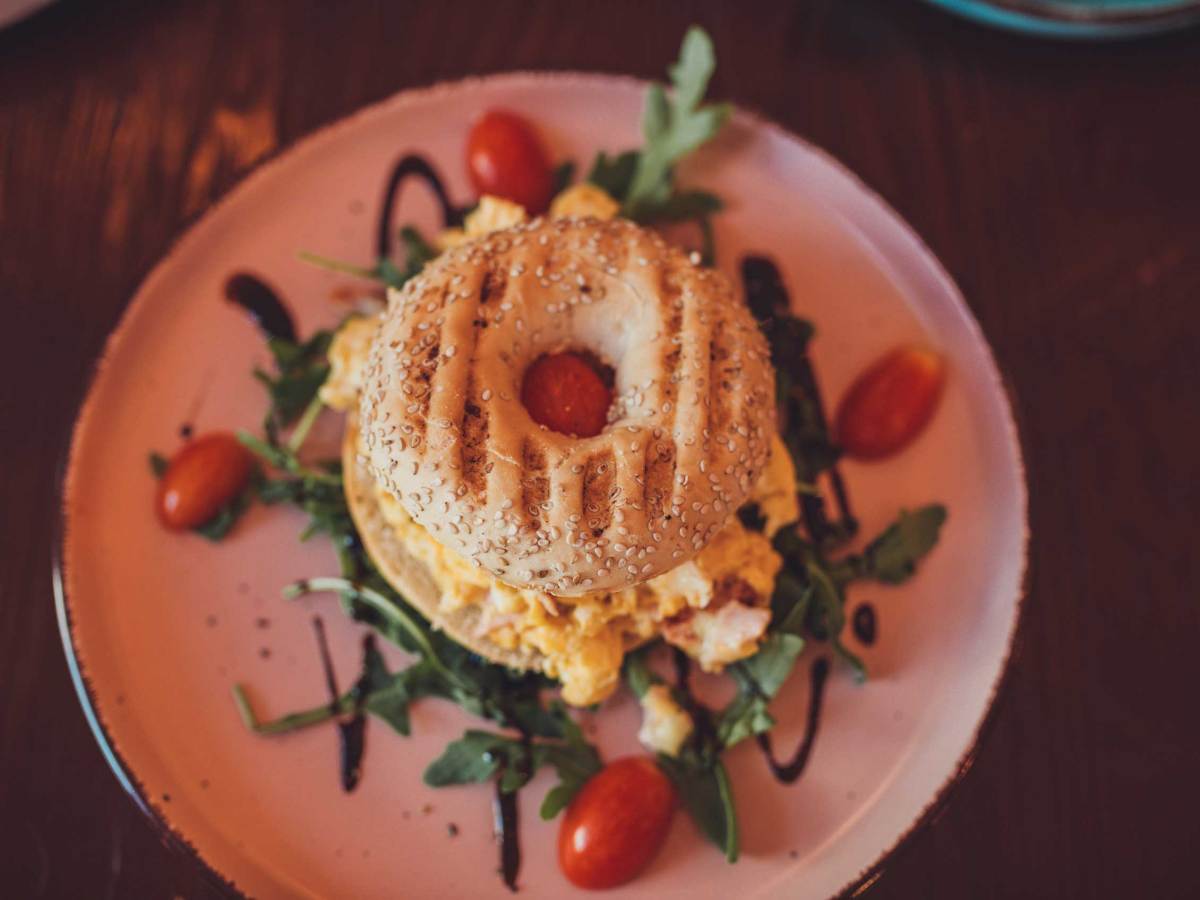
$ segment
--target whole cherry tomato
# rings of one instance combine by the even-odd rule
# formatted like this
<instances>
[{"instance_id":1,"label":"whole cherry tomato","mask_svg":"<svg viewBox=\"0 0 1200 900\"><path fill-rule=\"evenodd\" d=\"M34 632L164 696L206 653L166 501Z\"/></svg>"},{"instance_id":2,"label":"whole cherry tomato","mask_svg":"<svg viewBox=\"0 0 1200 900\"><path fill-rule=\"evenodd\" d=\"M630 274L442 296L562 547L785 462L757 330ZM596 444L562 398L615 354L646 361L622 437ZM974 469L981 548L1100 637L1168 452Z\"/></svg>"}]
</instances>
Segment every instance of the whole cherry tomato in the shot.
<instances>
[{"instance_id":1,"label":"whole cherry tomato","mask_svg":"<svg viewBox=\"0 0 1200 900\"><path fill-rule=\"evenodd\" d=\"M607 413L612 400L612 393L594 367L582 355L565 352L540 356L527 370L522 383L522 401L534 421L560 433L586 437L594 436L602 431L607 421Z\"/></svg>"},{"instance_id":2,"label":"whole cherry tomato","mask_svg":"<svg viewBox=\"0 0 1200 900\"><path fill-rule=\"evenodd\" d=\"M676 802L675 790L671 782L651 759L643 756L619 759L609 764L587 782L567 809L561 825L558 845L560 866L569 880L579 887L593 889L613 887L627 882L643 871L664 843Z\"/></svg>"},{"instance_id":3,"label":"whole cherry tomato","mask_svg":"<svg viewBox=\"0 0 1200 900\"><path fill-rule=\"evenodd\" d=\"M227 503L235 498L246 486L253 470L254 462L251 453L240 444L234 435L222 431L204 435L189 442L173 456L159 482L156 505L160 521L171 530L183 530L195 527L210 519Z\"/></svg>"},{"instance_id":4,"label":"whole cherry tomato","mask_svg":"<svg viewBox=\"0 0 1200 900\"><path fill-rule=\"evenodd\" d=\"M842 399L836 417L836 439L849 457L860 460L877 460L894 454L914 440L931 418L941 393L945 375L944 363L939 355L927 349L912 347L901 347L885 355L859 376Z\"/></svg>"},{"instance_id":5,"label":"whole cherry tomato","mask_svg":"<svg viewBox=\"0 0 1200 900\"><path fill-rule=\"evenodd\" d=\"M484 114L471 129L467 143L466 157L468 173L478 194L490 194L521 204L531 216L547 210L553 188L552 170L544 150L532 128L525 119L513 113L501 110L491 110Z\"/></svg>"}]
</instances>

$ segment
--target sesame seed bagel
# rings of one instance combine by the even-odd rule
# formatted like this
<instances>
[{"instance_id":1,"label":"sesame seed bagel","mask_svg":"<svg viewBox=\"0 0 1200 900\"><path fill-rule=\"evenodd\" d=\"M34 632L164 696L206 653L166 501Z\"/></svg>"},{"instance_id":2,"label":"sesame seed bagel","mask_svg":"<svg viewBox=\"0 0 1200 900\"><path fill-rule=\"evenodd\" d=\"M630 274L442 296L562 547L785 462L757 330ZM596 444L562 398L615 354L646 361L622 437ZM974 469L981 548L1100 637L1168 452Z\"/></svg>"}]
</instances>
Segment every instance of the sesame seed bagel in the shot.
<instances>
[{"instance_id":1,"label":"sesame seed bagel","mask_svg":"<svg viewBox=\"0 0 1200 900\"><path fill-rule=\"evenodd\" d=\"M493 642L480 627L481 607L476 604L467 604L451 610L443 609L441 602L442 591L433 573L395 534L379 504L371 474L364 465L364 456L358 452L359 438L352 415L343 439L342 455L345 492L352 517L369 556L386 580L436 627L444 631L460 644L492 661L514 669L542 671L546 660L537 650L527 646L508 649Z\"/></svg>"},{"instance_id":2,"label":"sesame seed bagel","mask_svg":"<svg viewBox=\"0 0 1200 900\"><path fill-rule=\"evenodd\" d=\"M399 291L393 291L364 369L359 409L361 446L372 474L434 538L509 584L564 596L625 587L666 572L698 553L746 498L768 460L774 425L774 380L765 339L724 275L696 265L654 233L625 220L539 219L467 243L440 256ZM587 439L560 434L535 423L520 401L524 370L542 355L571 350L587 351L614 368L614 398L604 431Z\"/></svg>"}]
</instances>

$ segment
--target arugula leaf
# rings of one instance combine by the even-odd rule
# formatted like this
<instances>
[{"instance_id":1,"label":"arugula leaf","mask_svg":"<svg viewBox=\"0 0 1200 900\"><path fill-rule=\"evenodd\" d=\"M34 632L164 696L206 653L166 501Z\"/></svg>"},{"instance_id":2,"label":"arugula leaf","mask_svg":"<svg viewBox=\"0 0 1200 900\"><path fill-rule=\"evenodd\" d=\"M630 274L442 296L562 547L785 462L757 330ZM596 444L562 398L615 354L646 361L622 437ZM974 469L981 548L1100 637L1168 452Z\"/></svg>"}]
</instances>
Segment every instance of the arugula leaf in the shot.
<instances>
[{"instance_id":1,"label":"arugula leaf","mask_svg":"<svg viewBox=\"0 0 1200 900\"><path fill-rule=\"evenodd\" d=\"M400 240L405 250L405 265L401 271L398 283L389 282L389 286L396 288L402 287L405 282L419 274L426 264L438 256L440 251L423 237L418 229L412 226L403 226L399 233Z\"/></svg>"},{"instance_id":2,"label":"arugula leaf","mask_svg":"<svg viewBox=\"0 0 1200 900\"><path fill-rule=\"evenodd\" d=\"M552 176L552 188L551 197L556 196L570 186L574 179L575 175L576 165L574 161L570 160L566 160L559 164L553 169Z\"/></svg>"},{"instance_id":3,"label":"arugula leaf","mask_svg":"<svg viewBox=\"0 0 1200 900\"><path fill-rule=\"evenodd\" d=\"M164 455L155 451L148 453L148 461L151 472L157 478L161 478L165 473L169 465L169 459Z\"/></svg>"},{"instance_id":4,"label":"arugula leaf","mask_svg":"<svg viewBox=\"0 0 1200 900\"><path fill-rule=\"evenodd\" d=\"M728 749L745 739L770 730L775 725L775 721L768 711L766 699L752 690L740 692L726 707L720 714L717 721L717 737L723 749Z\"/></svg>"},{"instance_id":5,"label":"arugula leaf","mask_svg":"<svg viewBox=\"0 0 1200 900\"><path fill-rule=\"evenodd\" d=\"M771 600L772 610L772 620L771 629L777 632L799 636L803 635L809 607L812 600L814 589L811 581L804 573L804 578L785 563L785 568L777 575L775 589Z\"/></svg>"},{"instance_id":6,"label":"arugula leaf","mask_svg":"<svg viewBox=\"0 0 1200 900\"><path fill-rule=\"evenodd\" d=\"M537 747L543 754L542 763L551 765L558 775L559 783L547 793L540 808L540 817L545 820L552 819L569 804L586 782L603 767L598 752L587 741L577 723L566 714L559 703L566 744L562 746L542 744Z\"/></svg>"},{"instance_id":7,"label":"arugula leaf","mask_svg":"<svg viewBox=\"0 0 1200 900\"><path fill-rule=\"evenodd\" d=\"M754 655L736 665L737 673L751 679L757 690L767 698L773 698L787 679L806 643L804 639L797 635L780 631L776 631L768 635Z\"/></svg>"},{"instance_id":8,"label":"arugula leaf","mask_svg":"<svg viewBox=\"0 0 1200 900\"><path fill-rule=\"evenodd\" d=\"M738 682L740 692L722 712L718 721L717 735L723 747L728 748L745 739L770 730L776 722L768 711L768 703L778 692L793 670L796 662L806 643L802 637L782 631L772 631L763 641L754 655L730 667L730 672Z\"/></svg>"},{"instance_id":9,"label":"arugula leaf","mask_svg":"<svg viewBox=\"0 0 1200 900\"><path fill-rule=\"evenodd\" d=\"M640 156L639 150L629 150L611 157L603 151L599 152L586 179L590 183L602 189L611 196L618 199L624 198L628 194Z\"/></svg>"},{"instance_id":10,"label":"arugula leaf","mask_svg":"<svg viewBox=\"0 0 1200 900\"><path fill-rule=\"evenodd\" d=\"M651 686L661 683L661 679L651 671L647 663L647 656L652 646L646 646L626 655L623 665L623 674L630 689L639 700L644 696Z\"/></svg>"},{"instance_id":11,"label":"arugula leaf","mask_svg":"<svg viewBox=\"0 0 1200 900\"><path fill-rule=\"evenodd\" d=\"M701 28L694 26L685 34L678 61L668 69L674 92L670 97L661 83L648 87L643 115L643 148L612 155L599 152L586 179L622 202L622 215L641 223L695 221L700 224L703 240L702 258L707 265L713 264L713 237L708 217L724 206L715 194L700 190L678 191L674 182L674 168L679 161L715 135L730 115L729 104L700 105L715 67L715 58L711 39Z\"/></svg>"},{"instance_id":12,"label":"arugula leaf","mask_svg":"<svg viewBox=\"0 0 1200 900\"><path fill-rule=\"evenodd\" d=\"M440 787L490 781L505 763L506 753L520 747L519 742L493 733L476 730L468 730L463 737L449 744L441 755L426 768L422 779L430 787Z\"/></svg>"},{"instance_id":13,"label":"arugula leaf","mask_svg":"<svg viewBox=\"0 0 1200 900\"><path fill-rule=\"evenodd\" d=\"M275 337L268 340L268 347L274 359L277 374L273 375L261 369L255 369L254 376L267 388L270 404L264 422L268 443L276 444L279 430L292 424L313 404L319 389L328 376L329 368L326 356L333 334L328 330L317 332L305 342L298 343Z\"/></svg>"},{"instance_id":14,"label":"arugula leaf","mask_svg":"<svg viewBox=\"0 0 1200 900\"><path fill-rule=\"evenodd\" d=\"M236 523L248 509L254 495L254 487L252 486L242 492L224 506L211 518L191 530L212 542L218 542L224 539L233 528Z\"/></svg>"},{"instance_id":15,"label":"arugula leaf","mask_svg":"<svg viewBox=\"0 0 1200 900\"><path fill-rule=\"evenodd\" d=\"M724 209L724 202L714 194L698 189L673 193L660 203L648 207L642 214L644 220L660 223L666 223L696 220L706 222L709 216Z\"/></svg>"},{"instance_id":16,"label":"arugula leaf","mask_svg":"<svg viewBox=\"0 0 1200 900\"><path fill-rule=\"evenodd\" d=\"M448 745L441 755L430 764L424 774L425 784L434 787L486 782L498 777L501 791L511 793L526 785L542 766L552 766L560 782L546 794L540 810L543 819L552 819L567 806L586 781L601 769L601 761L595 749L587 743L577 725L563 712L563 722L567 724L566 741L533 743L478 730L468 730L462 738Z\"/></svg>"},{"instance_id":17,"label":"arugula leaf","mask_svg":"<svg viewBox=\"0 0 1200 900\"><path fill-rule=\"evenodd\" d=\"M388 287L398 289L421 271L425 264L437 256L439 252L414 226L403 226L399 232L400 240L405 249L404 265L399 266L389 258L380 258L373 267L363 266L327 257L308 251L300 251L298 257L303 261L320 268L379 282Z\"/></svg>"},{"instance_id":18,"label":"arugula leaf","mask_svg":"<svg viewBox=\"0 0 1200 900\"><path fill-rule=\"evenodd\" d=\"M693 25L685 35L678 62L669 69L674 95L669 98L661 84L653 84L648 88L643 118L644 146L640 154L627 192L624 196L624 211L630 218L643 219L669 200L673 192L672 169L678 161L714 136L730 115L729 104L699 106L715 67L715 56L711 39L703 29Z\"/></svg>"},{"instance_id":19,"label":"arugula leaf","mask_svg":"<svg viewBox=\"0 0 1200 900\"><path fill-rule=\"evenodd\" d=\"M912 512L901 511L896 521L870 543L861 554L849 556L833 570L834 578L843 583L859 579L869 579L888 584L901 584L915 572L917 563L936 545L941 527L947 519L947 509L941 504L931 504Z\"/></svg>"},{"instance_id":20,"label":"arugula leaf","mask_svg":"<svg viewBox=\"0 0 1200 900\"><path fill-rule=\"evenodd\" d=\"M660 755L658 761L660 766L674 782L691 817L703 833L724 852L728 863L736 862L740 853L739 829L728 776L722 762L718 759L710 766L699 767Z\"/></svg>"}]
</instances>

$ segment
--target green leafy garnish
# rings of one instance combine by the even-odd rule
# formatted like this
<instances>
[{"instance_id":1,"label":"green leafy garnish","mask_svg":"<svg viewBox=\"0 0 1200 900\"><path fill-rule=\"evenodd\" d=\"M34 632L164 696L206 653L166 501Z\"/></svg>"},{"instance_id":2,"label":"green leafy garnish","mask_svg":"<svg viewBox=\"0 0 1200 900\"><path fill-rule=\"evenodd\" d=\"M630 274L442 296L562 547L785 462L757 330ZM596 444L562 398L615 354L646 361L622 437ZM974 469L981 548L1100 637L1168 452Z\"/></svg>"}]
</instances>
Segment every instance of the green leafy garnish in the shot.
<instances>
[{"instance_id":1,"label":"green leafy garnish","mask_svg":"<svg viewBox=\"0 0 1200 900\"><path fill-rule=\"evenodd\" d=\"M642 123L644 144L640 149L628 150L612 156L602 151L597 155L586 179L620 201L622 215L643 224L694 221L700 226L703 241L702 257L706 264L712 265L714 250L709 217L724 206L718 196L704 190L678 190L674 177L676 164L715 135L729 117L731 109L728 104L700 105L716 65L712 40L702 28L694 26L685 34L678 61L668 69L673 90L669 96L663 84L653 84L647 91Z\"/></svg>"},{"instance_id":2,"label":"green leafy garnish","mask_svg":"<svg viewBox=\"0 0 1200 900\"><path fill-rule=\"evenodd\" d=\"M713 844L722 850L728 862L735 863L740 855L740 839L736 811L727 772L719 757L707 765L697 765L660 755L659 764L675 784L692 819Z\"/></svg>"},{"instance_id":3,"label":"green leafy garnish","mask_svg":"<svg viewBox=\"0 0 1200 900\"><path fill-rule=\"evenodd\" d=\"M301 251L298 255L301 260L321 268L365 279L379 282L387 287L398 289L419 273L428 262L437 256L439 251L413 226L403 226L398 233L405 252L403 266L398 266L389 258L381 258L372 266L363 266L327 257L308 251Z\"/></svg>"},{"instance_id":4,"label":"green leafy garnish","mask_svg":"<svg viewBox=\"0 0 1200 900\"><path fill-rule=\"evenodd\" d=\"M669 70L674 93L669 98L662 84L653 84L648 88L643 118L644 145L639 154L627 192L623 197L623 211L629 217L642 222L659 218L662 209L670 204L674 195L673 168L677 162L713 137L729 117L729 104L700 105L715 67L715 56L711 39L703 29L693 25L684 37L679 60Z\"/></svg>"},{"instance_id":5,"label":"green leafy garnish","mask_svg":"<svg viewBox=\"0 0 1200 900\"><path fill-rule=\"evenodd\" d=\"M721 757L722 752L745 735L737 736L744 726L733 724L755 714L731 711L741 698L736 698L726 710L717 713L702 704L684 686L670 689L674 700L687 711L693 722L693 731L676 756L658 755L658 765L673 781L690 815L704 834L721 849L729 862L735 862L740 854L739 832L731 788ZM627 684L639 699L653 685L663 684L663 680L650 669L647 661L652 645L626 655L622 671ZM728 737L737 739L726 743Z\"/></svg>"},{"instance_id":6,"label":"green leafy garnish","mask_svg":"<svg viewBox=\"0 0 1200 900\"><path fill-rule=\"evenodd\" d=\"M564 739L528 741L479 730L468 730L462 738L449 744L443 753L429 765L424 774L425 784L434 787L486 782L498 777L500 789L506 793L515 791L527 784L541 767L550 765L556 772L560 781L545 796L540 812L543 819L552 819L568 804L585 782L601 768L601 761L596 751L583 737L578 725L572 721L560 704L551 710L561 718Z\"/></svg>"},{"instance_id":7,"label":"green leafy garnish","mask_svg":"<svg viewBox=\"0 0 1200 900\"><path fill-rule=\"evenodd\" d=\"M570 186L574 179L576 166L575 162L571 160L567 160L557 165L552 172L552 189L551 196L556 196Z\"/></svg>"},{"instance_id":8,"label":"green leafy garnish","mask_svg":"<svg viewBox=\"0 0 1200 900\"><path fill-rule=\"evenodd\" d=\"M934 547L938 539L940 530L947 517L947 509L939 503L923 507L913 512L902 511L897 520L867 546L862 553L849 556L834 567L831 573L835 579L844 582L859 579L875 580L887 584L900 584L914 573L918 561Z\"/></svg>"},{"instance_id":9,"label":"green leafy garnish","mask_svg":"<svg viewBox=\"0 0 1200 900\"><path fill-rule=\"evenodd\" d=\"M169 459L164 455L155 451L151 451L148 455L148 461L151 472L157 478L161 478L165 473L169 465Z\"/></svg>"},{"instance_id":10,"label":"green leafy garnish","mask_svg":"<svg viewBox=\"0 0 1200 900\"><path fill-rule=\"evenodd\" d=\"M222 540L230 533L234 526L251 505L254 489L252 487L245 490L219 510L212 518L192 529L196 533L210 541L217 542Z\"/></svg>"},{"instance_id":11,"label":"green leafy garnish","mask_svg":"<svg viewBox=\"0 0 1200 900\"><path fill-rule=\"evenodd\" d=\"M269 443L276 443L280 431L295 422L315 400L318 390L328 376L329 368L326 356L332 337L331 331L318 331L304 343L297 343L278 337L269 338L267 344L275 363L276 371L272 373L256 368L253 375L267 388L270 403L263 425Z\"/></svg>"},{"instance_id":12,"label":"green leafy garnish","mask_svg":"<svg viewBox=\"0 0 1200 900\"><path fill-rule=\"evenodd\" d=\"M603 151L599 152L587 177L587 181L600 188L614 198L621 199L628 195L640 155L639 150L630 150L611 157Z\"/></svg>"}]
</instances>

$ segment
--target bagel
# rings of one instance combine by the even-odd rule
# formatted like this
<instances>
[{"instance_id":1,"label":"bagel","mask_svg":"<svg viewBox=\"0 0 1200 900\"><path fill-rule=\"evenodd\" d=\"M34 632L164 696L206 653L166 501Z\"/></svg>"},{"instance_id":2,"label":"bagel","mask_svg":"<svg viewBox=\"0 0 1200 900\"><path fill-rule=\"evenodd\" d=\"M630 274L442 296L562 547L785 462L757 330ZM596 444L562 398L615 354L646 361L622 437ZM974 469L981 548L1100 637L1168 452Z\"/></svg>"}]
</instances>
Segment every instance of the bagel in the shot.
<instances>
[{"instance_id":1,"label":"bagel","mask_svg":"<svg viewBox=\"0 0 1200 900\"><path fill-rule=\"evenodd\" d=\"M576 706L601 702L617 685L623 654L661 634L685 638L679 643L709 671L753 651L766 620L747 622L745 608L723 602L721 586L733 575L755 590L765 604L781 562L768 537L797 516L794 475L788 455L777 440L770 464L752 498L767 519L766 535L745 530L735 516L696 559L650 581L620 591L557 599L537 592L504 585L434 539L410 517L390 493L376 484L359 447L359 431L351 408L343 438L342 454L345 492L351 514L366 551L382 576L434 625L477 654L513 669L539 671L562 682L564 700ZM343 329L347 346L357 339L353 332L373 329L375 323L357 319L349 332ZM731 621L729 606L738 607L744 615ZM353 379L353 370L343 370L343 377ZM717 627L702 627L706 619Z\"/></svg>"},{"instance_id":2,"label":"bagel","mask_svg":"<svg viewBox=\"0 0 1200 900\"><path fill-rule=\"evenodd\" d=\"M344 489L352 519L369 557L384 578L436 627L443 630L458 642L484 657L513 669L544 671L546 659L542 653L528 646L504 647L492 640L480 626L484 610L480 605L464 604L448 609L441 603L443 591L431 569L389 524L373 479L358 448L359 443L355 415L350 412L342 443Z\"/></svg>"},{"instance_id":3,"label":"bagel","mask_svg":"<svg viewBox=\"0 0 1200 900\"><path fill-rule=\"evenodd\" d=\"M723 274L696 265L657 235L625 220L534 219L444 252L399 291L393 291L363 368L358 403L358 446L366 472L434 539L510 586L565 597L629 588L672 570L698 554L749 496L768 460L775 428L774 378L764 337ZM563 435L536 424L519 401L524 370L544 354L585 350L614 369L614 399L605 429L591 438Z\"/></svg>"}]
</instances>

